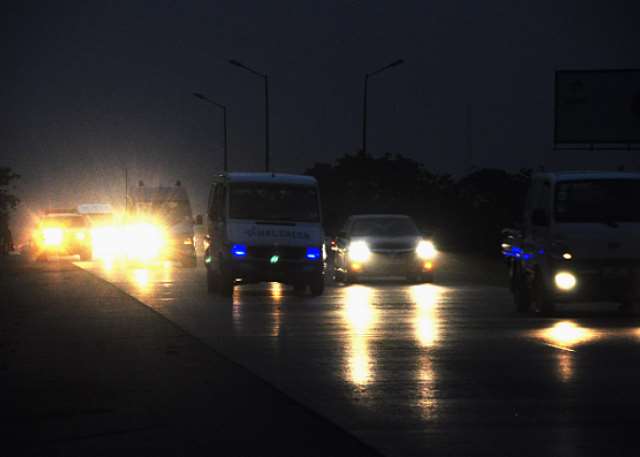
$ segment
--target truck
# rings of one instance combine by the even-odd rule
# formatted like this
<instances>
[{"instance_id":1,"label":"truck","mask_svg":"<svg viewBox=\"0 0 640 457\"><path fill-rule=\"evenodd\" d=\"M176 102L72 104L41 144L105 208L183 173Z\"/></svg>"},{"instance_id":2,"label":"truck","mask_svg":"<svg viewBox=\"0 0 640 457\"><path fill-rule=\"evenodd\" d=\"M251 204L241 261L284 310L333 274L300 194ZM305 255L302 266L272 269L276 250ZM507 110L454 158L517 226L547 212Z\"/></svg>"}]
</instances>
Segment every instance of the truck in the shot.
<instances>
[{"instance_id":1,"label":"truck","mask_svg":"<svg viewBox=\"0 0 640 457\"><path fill-rule=\"evenodd\" d=\"M521 227L503 232L502 251L509 268L510 287L517 311L523 312L533 308L544 314L552 314L560 303L612 302L620 303L622 309L633 310L640 297L640 212L635 204L640 198L640 173L624 172L575 172L540 173L533 175L525 202Z\"/></svg>"}]
</instances>

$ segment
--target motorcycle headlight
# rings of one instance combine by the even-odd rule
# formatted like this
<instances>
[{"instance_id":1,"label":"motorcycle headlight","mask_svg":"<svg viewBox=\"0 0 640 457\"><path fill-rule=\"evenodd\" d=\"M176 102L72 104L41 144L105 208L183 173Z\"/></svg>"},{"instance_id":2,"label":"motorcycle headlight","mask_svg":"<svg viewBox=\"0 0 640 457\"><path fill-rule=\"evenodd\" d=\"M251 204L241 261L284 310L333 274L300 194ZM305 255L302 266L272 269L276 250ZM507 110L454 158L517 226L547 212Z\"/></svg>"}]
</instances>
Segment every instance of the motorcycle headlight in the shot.
<instances>
[{"instance_id":1,"label":"motorcycle headlight","mask_svg":"<svg viewBox=\"0 0 640 457\"><path fill-rule=\"evenodd\" d=\"M348 252L350 260L357 262L366 262L369 258L371 254L369 247L365 241L355 241L351 242L348 248Z\"/></svg>"},{"instance_id":2,"label":"motorcycle headlight","mask_svg":"<svg viewBox=\"0 0 640 457\"><path fill-rule=\"evenodd\" d=\"M432 260L437 257L437 251L434 245L431 241L421 240L416 247L415 253L418 257L423 260Z\"/></svg>"}]
</instances>

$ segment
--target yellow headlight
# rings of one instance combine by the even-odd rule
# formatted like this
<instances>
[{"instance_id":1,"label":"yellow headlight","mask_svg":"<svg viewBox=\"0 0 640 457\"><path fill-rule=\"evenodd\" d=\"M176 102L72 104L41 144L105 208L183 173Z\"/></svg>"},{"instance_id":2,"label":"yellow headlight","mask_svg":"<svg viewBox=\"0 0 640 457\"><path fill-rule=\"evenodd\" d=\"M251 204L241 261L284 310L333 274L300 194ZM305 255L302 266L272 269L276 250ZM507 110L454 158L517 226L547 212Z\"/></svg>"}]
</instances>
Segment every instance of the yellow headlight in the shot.
<instances>
[{"instance_id":1,"label":"yellow headlight","mask_svg":"<svg viewBox=\"0 0 640 457\"><path fill-rule=\"evenodd\" d=\"M60 228L44 228L43 231L43 241L45 245L50 246L58 246L62 244L63 240L63 230Z\"/></svg>"},{"instance_id":2,"label":"yellow headlight","mask_svg":"<svg viewBox=\"0 0 640 457\"><path fill-rule=\"evenodd\" d=\"M165 244L164 236L161 229L157 226L145 223L128 226L126 232L126 249L129 257L136 260L150 260L159 256Z\"/></svg>"}]
</instances>

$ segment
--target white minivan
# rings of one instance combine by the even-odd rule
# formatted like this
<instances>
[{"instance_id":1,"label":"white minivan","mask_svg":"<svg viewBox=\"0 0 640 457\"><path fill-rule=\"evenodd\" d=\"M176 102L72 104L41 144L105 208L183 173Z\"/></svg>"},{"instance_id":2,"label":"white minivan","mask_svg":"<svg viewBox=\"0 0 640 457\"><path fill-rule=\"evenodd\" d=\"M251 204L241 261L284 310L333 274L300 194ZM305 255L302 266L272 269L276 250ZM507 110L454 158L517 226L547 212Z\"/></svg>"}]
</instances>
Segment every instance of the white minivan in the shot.
<instances>
[{"instance_id":1,"label":"white minivan","mask_svg":"<svg viewBox=\"0 0 640 457\"><path fill-rule=\"evenodd\" d=\"M314 297L324 292L325 253L318 184L314 177L274 173L225 173L214 178L210 191L207 214L208 226L204 259L207 272L208 291L231 295L236 284L241 284L271 281L293 285L298 292L304 292L308 286Z\"/></svg>"},{"instance_id":2,"label":"white minivan","mask_svg":"<svg viewBox=\"0 0 640 457\"><path fill-rule=\"evenodd\" d=\"M636 205L640 195L640 174L625 172L556 172L533 175L525 206L522 233L510 234L508 242L503 242L503 252L510 264L511 287L518 311L524 311L535 305L541 312L553 312L556 303L571 302L616 301L628 309L640 300L640 213Z\"/></svg>"}]
</instances>

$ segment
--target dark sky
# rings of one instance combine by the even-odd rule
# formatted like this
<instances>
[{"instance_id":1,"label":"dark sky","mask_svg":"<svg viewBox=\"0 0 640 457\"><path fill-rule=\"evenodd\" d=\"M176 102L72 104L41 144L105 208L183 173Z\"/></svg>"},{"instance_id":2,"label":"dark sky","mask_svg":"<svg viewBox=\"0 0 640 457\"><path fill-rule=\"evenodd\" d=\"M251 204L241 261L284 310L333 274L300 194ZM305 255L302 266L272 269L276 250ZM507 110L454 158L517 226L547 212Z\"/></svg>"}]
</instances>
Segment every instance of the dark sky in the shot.
<instances>
[{"instance_id":1,"label":"dark sky","mask_svg":"<svg viewBox=\"0 0 640 457\"><path fill-rule=\"evenodd\" d=\"M460 173L467 168L466 106L471 106L473 133L473 163L478 166L507 168L534 167L545 161L549 167L603 162L603 153L552 152L554 70L639 67L640 8L637 1L423 1L227 1L189 2L20 2L5 11L3 63L1 97L0 164L8 164L23 176L19 189L24 211L43 207L101 201L119 204L122 193L122 169L127 166L131 180L168 183L180 178L189 188L197 212L203 211L209 177L222 168L222 131L220 111L190 96L196 90L229 107L230 167L235 170L260 170L263 165L264 143L263 88L261 79L227 63L229 57L239 60L270 76L272 164L276 171L301 172L318 160L328 162L360 147L362 88L364 74L401 57L406 63L370 80L368 150L372 153L401 153L421 161L434 171ZM605 165L632 161L630 153L607 153Z\"/></svg>"}]
</instances>

